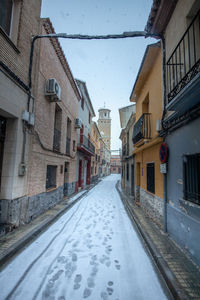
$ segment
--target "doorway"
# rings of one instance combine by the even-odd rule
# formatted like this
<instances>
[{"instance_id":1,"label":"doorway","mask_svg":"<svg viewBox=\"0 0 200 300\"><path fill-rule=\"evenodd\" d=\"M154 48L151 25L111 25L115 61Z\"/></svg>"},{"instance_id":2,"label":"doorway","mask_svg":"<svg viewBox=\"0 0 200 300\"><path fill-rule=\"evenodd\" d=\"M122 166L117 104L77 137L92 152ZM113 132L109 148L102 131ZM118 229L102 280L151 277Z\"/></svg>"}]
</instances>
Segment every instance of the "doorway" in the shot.
<instances>
[{"instance_id":1,"label":"doorway","mask_svg":"<svg viewBox=\"0 0 200 300\"><path fill-rule=\"evenodd\" d=\"M137 161L136 168L136 175L137 173L136 180L136 204L139 205L140 205L140 186L141 176L140 178L141 174L140 170L141 168L141 164L138 162Z\"/></svg>"},{"instance_id":2,"label":"doorway","mask_svg":"<svg viewBox=\"0 0 200 300\"><path fill-rule=\"evenodd\" d=\"M79 171L78 175L79 173L78 180L78 187L82 187L82 160L79 160Z\"/></svg>"},{"instance_id":3,"label":"doorway","mask_svg":"<svg viewBox=\"0 0 200 300\"><path fill-rule=\"evenodd\" d=\"M1 189L1 185L2 169L3 161L4 145L5 140L6 128L6 119L0 116L0 191Z\"/></svg>"},{"instance_id":4,"label":"doorway","mask_svg":"<svg viewBox=\"0 0 200 300\"><path fill-rule=\"evenodd\" d=\"M65 162L64 169L64 194L66 197L69 193L69 162Z\"/></svg>"},{"instance_id":5,"label":"doorway","mask_svg":"<svg viewBox=\"0 0 200 300\"><path fill-rule=\"evenodd\" d=\"M134 172L134 164L132 164L131 167L131 196L135 197L135 191L134 187L135 183Z\"/></svg>"},{"instance_id":6,"label":"doorway","mask_svg":"<svg viewBox=\"0 0 200 300\"><path fill-rule=\"evenodd\" d=\"M86 183L88 185L90 185L90 181L91 171L91 160L88 160L87 164L87 168Z\"/></svg>"}]
</instances>

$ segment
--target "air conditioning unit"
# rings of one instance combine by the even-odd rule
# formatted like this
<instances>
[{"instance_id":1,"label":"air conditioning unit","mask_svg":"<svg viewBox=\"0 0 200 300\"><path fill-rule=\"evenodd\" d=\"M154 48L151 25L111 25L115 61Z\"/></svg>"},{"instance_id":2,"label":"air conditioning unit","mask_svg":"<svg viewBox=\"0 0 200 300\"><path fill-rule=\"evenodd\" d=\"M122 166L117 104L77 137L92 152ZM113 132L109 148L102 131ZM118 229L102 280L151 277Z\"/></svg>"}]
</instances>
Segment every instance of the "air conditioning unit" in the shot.
<instances>
[{"instance_id":1,"label":"air conditioning unit","mask_svg":"<svg viewBox=\"0 0 200 300\"><path fill-rule=\"evenodd\" d=\"M156 120L156 131L158 131L158 132L162 130L162 124L160 119Z\"/></svg>"},{"instance_id":2,"label":"air conditioning unit","mask_svg":"<svg viewBox=\"0 0 200 300\"><path fill-rule=\"evenodd\" d=\"M46 81L45 91L45 95L48 99L48 100L52 102L56 102L61 101L61 89L59 85L56 80L57 79L51 78Z\"/></svg>"},{"instance_id":3,"label":"air conditioning unit","mask_svg":"<svg viewBox=\"0 0 200 300\"><path fill-rule=\"evenodd\" d=\"M76 118L75 121L75 128L77 128L77 129L82 127L82 123L80 119L78 118Z\"/></svg>"}]
</instances>

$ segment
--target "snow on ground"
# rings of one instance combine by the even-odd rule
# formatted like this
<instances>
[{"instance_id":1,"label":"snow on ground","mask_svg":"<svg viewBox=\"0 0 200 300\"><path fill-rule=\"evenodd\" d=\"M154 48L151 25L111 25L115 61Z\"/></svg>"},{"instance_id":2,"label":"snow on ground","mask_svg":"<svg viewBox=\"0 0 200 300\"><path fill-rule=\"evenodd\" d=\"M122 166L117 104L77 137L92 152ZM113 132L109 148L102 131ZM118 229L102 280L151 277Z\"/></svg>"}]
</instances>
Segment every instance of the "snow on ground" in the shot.
<instances>
[{"instance_id":1,"label":"snow on ground","mask_svg":"<svg viewBox=\"0 0 200 300\"><path fill-rule=\"evenodd\" d=\"M116 182L120 177L116 175L111 175L103 180L87 194L36 240L14 259L0 274L0 299L47 299L72 300L89 299L93 300L104 299L122 300L145 299L162 300L166 298L150 260L145 251L125 211L115 187Z\"/></svg>"}]
</instances>

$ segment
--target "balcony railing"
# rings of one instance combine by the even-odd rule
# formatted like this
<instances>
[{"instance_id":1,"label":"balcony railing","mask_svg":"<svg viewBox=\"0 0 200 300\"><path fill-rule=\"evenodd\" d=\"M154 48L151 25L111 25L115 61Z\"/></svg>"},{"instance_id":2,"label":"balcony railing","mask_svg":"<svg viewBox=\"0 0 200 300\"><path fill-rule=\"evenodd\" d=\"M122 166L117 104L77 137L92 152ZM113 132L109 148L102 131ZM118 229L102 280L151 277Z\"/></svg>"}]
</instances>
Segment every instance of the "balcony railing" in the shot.
<instances>
[{"instance_id":1,"label":"balcony railing","mask_svg":"<svg viewBox=\"0 0 200 300\"><path fill-rule=\"evenodd\" d=\"M133 133L133 143L135 144L144 139L150 139L151 137L151 122L150 118L151 114L149 113L144 113L139 119L134 126Z\"/></svg>"},{"instance_id":2,"label":"balcony railing","mask_svg":"<svg viewBox=\"0 0 200 300\"><path fill-rule=\"evenodd\" d=\"M71 140L72 139L68 138L66 140L66 155L70 155L70 150Z\"/></svg>"},{"instance_id":3,"label":"balcony railing","mask_svg":"<svg viewBox=\"0 0 200 300\"><path fill-rule=\"evenodd\" d=\"M84 150L85 148L86 152L88 151L93 154L95 154L95 147L92 143L86 136L82 135L81 134L78 138L78 144L77 146L82 148Z\"/></svg>"},{"instance_id":4,"label":"balcony railing","mask_svg":"<svg viewBox=\"0 0 200 300\"><path fill-rule=\"evenodd\" d=\"M122 156L126 156L127 154L127 145L125 145L127 144L123 145L122 150Z\"/></svg>"},{"instance_id":5,"label":"balcony railing","mask_svg":"<svg viewBox=\"0 0 200 300\"><path fill-rule=\"evenodd\" d=\"M104 159L102 159L102 165L105 165L106 164L106 160Z\"/></svg>"},{"instance_id":6,"label":"balcony railing","mask_svg":"<svg viewBox=\"0 0 200 300\"><path fill-rule=\"evenodd\" d=\"M175 96L200 72L200 9L197 14L184 34L166 64L167 89L167 102L170 103Z\"/></svg>"},{"instance_id":7,"label":"balcony railing","mask_svg":"<svg viewBox=\"0 0 200 300\"><path fill-rule=\"evenodd\" d=\"M61 134L61 131L55 128L54 129L53 147L53 150L56 151L60 151Z\"/></svg>"},{"instance_id":8,"label":"balcony railing","mask_svg":"<svg viewBox=\"0 0 200 300\"><path fill-rule=\"evenodd\" d=\"M129 144L125 144L124 146L123 144L122 153L123 158L125 156L129 156Z\"/></svg>"}]
</instances>

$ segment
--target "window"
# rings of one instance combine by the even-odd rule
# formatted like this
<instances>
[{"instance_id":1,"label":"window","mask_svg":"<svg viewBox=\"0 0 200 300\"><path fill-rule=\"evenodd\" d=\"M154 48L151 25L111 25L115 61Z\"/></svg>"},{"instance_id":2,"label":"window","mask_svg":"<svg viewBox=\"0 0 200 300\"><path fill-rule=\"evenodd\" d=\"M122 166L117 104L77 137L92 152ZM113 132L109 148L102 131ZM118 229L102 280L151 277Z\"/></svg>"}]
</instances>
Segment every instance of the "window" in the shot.
<instances>
[{"instance_id":1,"label":"window","mask_svg":"<svg viewBox=\"0 0 200 300\"><path fill-rule=\"evenodd\" d=\"M66 144L66 154L69 155L70 155L71 141L71 125L72 127L71 123L72 123L70 119L68 117L67 120L67 129ZM73 147L75 146L74 144ZM74 147L73 150L74 152Z\"/></svg>"},{"instance_id":2,"label":"window","mask_svg":"<svg viewBox=\"0 0 200 300\"><path fill-rule=\"evenodd\" d=\"M0 25L9 36L10 34L10 30L11 26L12 16L13 0L1 0L0 18Z\"/></svg>"},{"instance_id":3,"label":"window","mask_svg":"<svg viewBox=\"0 0 200 300\"><path fill-rule=\"evenodd\" d=\"M46 181L46 189L47 189L51 188L56 187L56 180L57 166L49 165L47 165Z\"/></svg>"},{"instance_id":4,"label":"window","mask_svg":"<svg viewBox=\"0 0 200 300\"><path fill-rule=\"evenodd\" d=\"M1 178L2 172L3 158L4 148L4 144L6 133L6 119L0 116L0 189L1 187Z\"/></svg>"},{"instance_id":5,"label":"window","mask_svg":"<svg viewBox=\"0 0 200 300\"><path fill-rule=\"evenodd\" d=\"M56 151L60 151L61 135L61 129L62 115L62 111L58 105L56 103L55 111L54 128L54 133L53 146L53 150Z\"/></svg>"},{"instance_id":6,"label":"window","mask_svg":"<svg viewBox=\"0 0 200 300\"><path fill-rule=\"evenodd\" d=\"M76 142L77 141L73 140L73 152L77 151L76 150Z\"/></svg>"},{"instance_id":7,"label":"window","mask_svg":"<svg viewBox=\"0 0 200 300\"><path fill-rule=\"evenodd\" d=\"M155 193L155 168L154 163L148 163L147 166L147 190L152 193Z\"/></svg>"},{"instance_id":8,"label":"window","mask_svg":"<svg viewBox=\"0 0 200 300\"><path fill-rule=\"evenodd\" d=\"M89 111L89 125L91 122L91 115Z\"/></svg>"},{"instance_id":9,"label":"window","mask_svg":"<svg viewBox=\"0 0 200 300\"><path fill-rule=\"evenodd\" d=\"M126 177L127 181L129 181L129 164L127 164L127 169L126 167L127 175L126 173L127 177L126 175L127 179Z\"/></svg>"},{"instance_id":10,"label":"window","mask_svg":"<svg viewBox=\"0 0 200 300\"><path fill-rule=\"evenodd\" d=\"M184 199L195 203L199 205L200 205L200 153L192 155L185 155L183 159L184 182Z\"/></svg>"},{"instance_id":11,"label":"window","mask_svg":"<svg viewBox=\"0 0 200 300\"><path fill-rule=\"evenodd\" d=\"M81 101L81 106L84 111L84 98L82 96Z\"/></svg>"}]
</instances>

